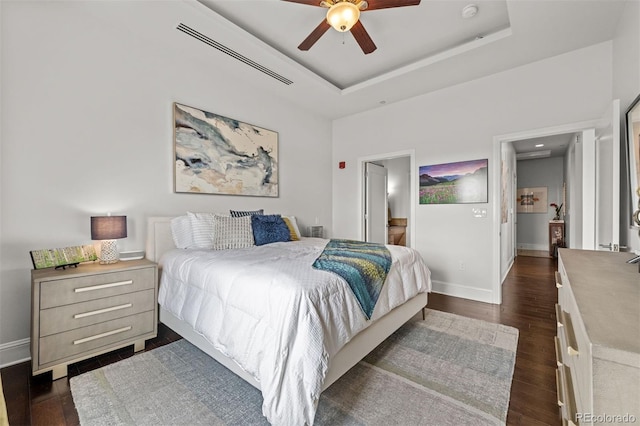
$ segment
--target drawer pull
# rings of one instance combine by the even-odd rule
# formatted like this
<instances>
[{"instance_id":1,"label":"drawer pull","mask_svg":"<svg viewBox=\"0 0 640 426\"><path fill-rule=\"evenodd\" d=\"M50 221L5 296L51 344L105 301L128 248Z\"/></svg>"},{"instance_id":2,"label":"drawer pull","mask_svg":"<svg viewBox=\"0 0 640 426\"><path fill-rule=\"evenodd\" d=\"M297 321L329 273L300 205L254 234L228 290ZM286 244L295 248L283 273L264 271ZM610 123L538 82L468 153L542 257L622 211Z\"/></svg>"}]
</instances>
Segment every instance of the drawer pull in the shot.
<instances>
[{"instance_id":1,"label":"drawer pull","mask_svg":"<svg viewBox=\"0 0 640 426\"><path fill-rule=\"evenodd\" d=\"M78 288L74 289L74 292L78 293L103 289L120 286L133 284L133 280L128 280L126 281L121 281L117 282L98 285L87 287Z\"/></svg>"},{"instance_id":2,"label":"drawer pull","mask_svg":"<svg viewBox=\"0 0 640 426\"><path fill-rule=\"evenodd\" d=\"M128 308L132 307L132 303L128 303L126 304L120 305L93 311L77 314L74 315L73 318L76 319L87 317L100 314L114 311Z\"/></svg>"},{"instance_id":3,"label":"drawer pull","mask_svg":"<svg viewBox=\"0 0 640 426\"><path fill-rule=\"evenodd\" d=\"M562 359L562 355L561 344L559 339L556 335L554 338L554 342L556 358L557 365L558 367L562 367L563 363Z\"/></svg>"},{"instance_id":4,"label":"drawer pull","mask_svg":"<svg viewBox=\"0 0 640 426\"><path fill-rule=\"evenodd\" d=\"M106 332L85 338L73 341L73 344L76 345L84 343L101 338L120 333L128 331L132 329L132 326L129 326Z\"/></svg>"},{"instance_id":5,"label":"drawer pull","mask_svg":"<svg viewBox=\"0 0 640 426\"><path fill-rule=\"evenodd\" d=\"M562 281L561 276L558 271L555 271L555 276L556 286L558 289L562 287Z\"/></svg>"},{"instance_id":6,"label":"drawer pull","mask_svg":"<svg viewBox=\"0 0 640 426\"><path fill-rule=\"evenodd\" d=\"M570 314L566 312L562 312L563 314L563 321L566 325L565 330L565 334L567 341L567 351L568 355L573 356L579 355L577 341L573 327Z\"/></svg>"},{"instance_id":7,"label":"drawer pull","mask_svg":"<svg viewBox=\"0 0 640 426\"><path fill-rule=\"evenodd\" d=\"M563 322L563 317L561 308L559 304L555 304L555 310L557 322L557 327L561 327L564 325Z\"/></svg>"},{"instance_id":8,"label":"drawer pull","mask_svg":"<svg viewBox=\"0 0 640 426\"><path fill-rule=\"evenodd\" d=\"M560 372L557 368L555 372L556 376L556 381L557 401L557 405L561 407L564 405L564 395L563 388L564 388L563 384L561 380L561 374Z\"/></svg>"},{"instance_id":9,"label":"drawer pull","mask_svg":"<svg viewBox=\"0 0 640 426\"><path fill-rule=\"evenodd\" d=\"M576 419L576 403L574 390L575 390L574 386L572 381L570 368L564 365L563 371L564 375L563 375L565 382L564 381L565 388L563 389L564 393L564 400L566 408L566 415L568 425L576 426L576 422L573 421Z\"/></svg>"}]
</instances>

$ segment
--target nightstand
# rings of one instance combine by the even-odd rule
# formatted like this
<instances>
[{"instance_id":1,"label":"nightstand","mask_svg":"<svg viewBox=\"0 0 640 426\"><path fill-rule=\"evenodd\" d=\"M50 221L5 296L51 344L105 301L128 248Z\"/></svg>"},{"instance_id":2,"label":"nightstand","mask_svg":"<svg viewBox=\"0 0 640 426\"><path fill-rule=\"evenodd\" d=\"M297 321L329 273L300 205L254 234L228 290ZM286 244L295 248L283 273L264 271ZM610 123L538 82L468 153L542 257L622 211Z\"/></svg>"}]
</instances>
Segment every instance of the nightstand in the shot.
<instances>
[{"instance_id":1,"label":"nightstand","mask_svg":"<svg viewBox=\"0 0 640 426\"><path fill-rule=\"evenodd\" d=\"M64 270L47 269L32 270L31 339L32 375L52 371L54 380L67 375L67 365L91 357L133 344L135 351L144 350L145 340L157 337L157 264L145 259L106 265L94 264L82 264L77 267Z\"/></svg>"}]
</instances>

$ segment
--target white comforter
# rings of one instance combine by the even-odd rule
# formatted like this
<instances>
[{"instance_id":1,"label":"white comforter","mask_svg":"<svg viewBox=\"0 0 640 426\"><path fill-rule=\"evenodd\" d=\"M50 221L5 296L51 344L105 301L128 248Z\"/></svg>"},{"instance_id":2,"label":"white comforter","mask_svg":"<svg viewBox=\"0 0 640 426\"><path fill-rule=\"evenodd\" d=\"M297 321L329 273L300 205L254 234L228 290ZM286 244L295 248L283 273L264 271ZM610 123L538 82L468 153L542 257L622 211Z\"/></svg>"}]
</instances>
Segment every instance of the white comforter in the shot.
<instances>
[{"instance_id":1,"label":"white comforter","mask_svg":"<svg viewBox=\"0 0 640 426\"><path fill-rule=\"evenodd\" d=\"M377 319L417 294L431 290L430 272L417 252L406 247L388 246L394 261L371 319L367 321L355 297L344 280L333 273L313 269L311 265L320 254L328 239L304 238L296 242L276 243L244 249L217 251L175 249L165 254L159 262L163 268L159 296L160 305L189 324L218 350L231 358L259 382L263 396L263 413L273 425L312 425L318 401L331 359L350 339Z\"/></svg>"}]
</instances>

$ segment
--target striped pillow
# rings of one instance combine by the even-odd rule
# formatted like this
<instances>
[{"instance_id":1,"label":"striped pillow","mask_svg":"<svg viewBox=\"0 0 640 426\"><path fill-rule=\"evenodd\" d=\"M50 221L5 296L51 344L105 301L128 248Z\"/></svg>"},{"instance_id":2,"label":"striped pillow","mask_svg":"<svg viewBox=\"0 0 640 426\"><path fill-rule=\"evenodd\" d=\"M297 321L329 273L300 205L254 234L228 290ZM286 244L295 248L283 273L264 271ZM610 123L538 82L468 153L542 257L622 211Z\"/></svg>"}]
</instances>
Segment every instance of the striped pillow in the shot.
<instances>
[{"instance_id":1,"label":"striped pillow","mask_svg":"<svg viewBox=\"0 0 640 426\"><path fill-rule=\"evenodd\" d=\"M192 234L192 230L191 223L190 219L188 215L184 215L173 218L170 223L172 235L173 240L176 247L180 249L192 248L194 245Z\"/></svg>"},{"instance_id":2,"label":"striped pillow","mask_svg":"<svg viewBox=\"0 0 640 426\"><path fill-rule=\"evenodd\" d=\"M230 210L230 216L233 217L239 217L257 215L261 215L265 214L263 209L258 209L260 210L250 211L240 211Z\"/></svg>"},{"instance_id":3,"label":"striped pillow","mask_svg":"<svg viewBox=\"0 0 640 426\"><path fill-rule=\"evenodd\" d=\"M215 214L206 212L198 213L187 212L191 225L192 239L194 248L212 249L213 245L214 223L214 218Z\"/></svg>"},{"instance_id":4,"label":"striped pillow","mask_svg":"<svg viewBox=\"0 0 640 426\"><path fill-rule=\"evenodd\" d=\"M213 219L213 240L212 249L219 250L251 247L255 245L254 240L251 223L251 216L234 217L215 215Z\"/></svg>"}]
</instances>

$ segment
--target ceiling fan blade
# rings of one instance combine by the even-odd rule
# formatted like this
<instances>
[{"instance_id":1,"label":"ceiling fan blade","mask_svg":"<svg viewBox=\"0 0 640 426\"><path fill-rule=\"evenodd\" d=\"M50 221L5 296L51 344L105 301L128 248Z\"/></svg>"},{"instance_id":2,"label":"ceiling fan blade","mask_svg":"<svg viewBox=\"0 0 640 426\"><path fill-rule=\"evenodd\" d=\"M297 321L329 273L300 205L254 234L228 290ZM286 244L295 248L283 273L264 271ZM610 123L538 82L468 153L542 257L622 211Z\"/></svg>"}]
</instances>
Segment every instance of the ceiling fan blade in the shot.
<instances>
[{"instance_id":1,"label":"ceiling fan blade","mask_svg":"<svg viewBox=\"0 0 640 426\"><path fill-rule=\"evenodd\" d=\"M326 20L323 20L309 35L298 47L299 50L308 51L319 39L330 27Z\"/></svg>"},{"instance_id":2,"label":"ceiling fan blade","mask_svg":"<svg viewBox=\"0 0 640 426\"><path fill-rule=\"evenodd\" d=\"M368 6L366 9L366 11L381 9L390 8L419 5L421 0L367 0Z\"/></svg>"},{"instance_id":3,"label":"ceiling fan blade","mask_svg":"<svg viewBox=\"0 0 640 426\"><path fill-rule=\"evenodd\" d=\"M371 53L377 49L377 47L369 35L360 21L357 21L355 25L350 30L359 45L365 54Z\"/></svg>"},{"instance_id":4,"label":"ceiling fan blade","mask_svg":"<svg viewBox=\"0 0 640 426\"><path fill-rule=\"evenodd\" d=\"M306 5L315 6L321 6L321 0L281 0L284 1L302 4Z\"/></svg>"}]
</instances>

